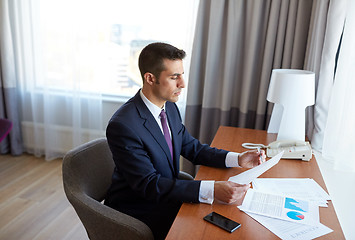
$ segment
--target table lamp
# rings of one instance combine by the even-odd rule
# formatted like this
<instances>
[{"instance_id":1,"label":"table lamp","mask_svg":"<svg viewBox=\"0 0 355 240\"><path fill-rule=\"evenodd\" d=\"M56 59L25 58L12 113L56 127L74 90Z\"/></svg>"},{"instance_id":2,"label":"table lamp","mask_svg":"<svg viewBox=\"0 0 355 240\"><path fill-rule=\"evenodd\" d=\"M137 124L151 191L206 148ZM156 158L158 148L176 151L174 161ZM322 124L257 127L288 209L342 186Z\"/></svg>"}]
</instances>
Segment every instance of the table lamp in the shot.
<instances>
[{"instance_id":1,"label":"table lamp","mask_svg":"<svg viewBox=\"0 0 355 240\"><path fill-rule=\"evenodd\" d=\"M294 140L305 141L305 111L306 107L315 104L315 74L311 71L291 69L273 69L272 72L267 98L269 102L275 103L267 132L272 133L278 133L277 140Z\"/></svg>"}]
</instances>

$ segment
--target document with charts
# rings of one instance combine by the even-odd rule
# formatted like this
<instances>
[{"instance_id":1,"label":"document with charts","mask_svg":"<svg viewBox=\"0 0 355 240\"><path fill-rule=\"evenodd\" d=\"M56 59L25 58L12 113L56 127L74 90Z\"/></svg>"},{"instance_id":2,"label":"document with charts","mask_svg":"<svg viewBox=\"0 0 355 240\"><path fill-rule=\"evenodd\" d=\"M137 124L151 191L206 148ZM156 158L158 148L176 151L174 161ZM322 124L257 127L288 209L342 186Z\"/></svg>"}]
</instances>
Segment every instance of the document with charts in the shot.
<instances>
[{"instance_id":1,"label":"document with charts","mask_svg":"<svg viewBox=\"0 0 355 240\"><path fill-rule=\"evenodd\" d=\"M252 182L254 190L281 195L292 197L296 198L305 199L321 207L327 207L327 201L332 199L327 193L314 179L308 178L258 178Z\"/></svg>"},{"instance_id":2,"label":"document with charts","mask_svg":"<svg viewBox=\"0 0 355 240\"><path fill-rule=\"evenodd\" d=\"M253 181L253 189L260 192L292 197L290 198L307 200L312 204L322 207L327 207L327 200L330 200L330 196L313 179L305 178L258 178ZM293 239L291 240L305 240L314 239L332 232L333 230L320 223L318 225L314 226L304 224L261 215L253 213L246 212L249 216L253 218L276 235L283 240Z\"/></svg>"},{"instance_id":3,"label":"document with charts","mask_svg":"<svg viewBox=\"0 0 355 240\"><path fill-rule=\"evenodd\" d=\"M296 199L289 197L280 195L276 195L267 193L259 192L252 189L248 189L247 193L241 206L238 206L240 210L250 213L253 213L265 216L308 225L315 226L319 225L319 213L318 206L313 204L306 200Z\"/></svg>"}]
</instances>

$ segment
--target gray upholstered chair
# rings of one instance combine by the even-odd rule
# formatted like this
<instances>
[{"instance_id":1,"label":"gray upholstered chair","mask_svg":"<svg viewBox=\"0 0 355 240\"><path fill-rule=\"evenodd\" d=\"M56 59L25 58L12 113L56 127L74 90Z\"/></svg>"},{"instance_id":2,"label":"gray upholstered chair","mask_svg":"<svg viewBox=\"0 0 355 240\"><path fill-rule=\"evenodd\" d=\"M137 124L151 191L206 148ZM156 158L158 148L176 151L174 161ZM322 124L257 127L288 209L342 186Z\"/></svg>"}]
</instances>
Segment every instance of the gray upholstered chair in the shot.
<instances>
[{"instance_id":1,"label":"gray upholstered chair","mask_svg":"<svg viewBox=\"0 0 355 240\"><path fill-rule=\"evenodd\" d=\"M63 182L66 195L69 201L73 206L76 212L84 226L90 239L123 239L136 240L154 239L151 231L148 226L139 220L101 204L111 183L111 179L114 168L114 164L111 153L108 146L106 138L100 138L84 144L70 151L64 156L63 165ZM189 174L181 172L179 176L180 178L189 180L193 179Z\"/></svg>"}]
</instances>

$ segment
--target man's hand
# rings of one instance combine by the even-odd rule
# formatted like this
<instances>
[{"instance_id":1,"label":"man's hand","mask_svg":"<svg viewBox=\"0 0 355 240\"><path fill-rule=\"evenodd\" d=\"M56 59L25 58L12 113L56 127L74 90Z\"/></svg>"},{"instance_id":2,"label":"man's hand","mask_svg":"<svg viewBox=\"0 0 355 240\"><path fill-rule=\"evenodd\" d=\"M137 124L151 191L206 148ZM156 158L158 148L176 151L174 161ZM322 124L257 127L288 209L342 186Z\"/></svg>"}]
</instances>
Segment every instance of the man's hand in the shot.
<instances>
[{"instance_id":1,"label":"man's hand","mask_svg":"<svg viewBox=\"0 0 355 240\"><path fill-rule=\"evenodd\" d=\"M246 185L241 185L233 182L227 181L216 181L214 185L214 198L218 200L229 204L234 202L238 200L243 197L246 192L250 187L250 184Z\"/></svg>"},{"instance_id":2,"label":"man's hand","mask_svg":"<svg viewBox=\"0 0 355 240\"><path fill-rule=\"evenodd\" d=\"M251 151L246 151L240 154L239 155L239 161L238 159L239 166L246 168L252 168L259 165L264 162L265 162L266 155L265 157L265 152L266 151L262 150L259 152L256 150L249 150Z\"/></svg>"}]
</instances>

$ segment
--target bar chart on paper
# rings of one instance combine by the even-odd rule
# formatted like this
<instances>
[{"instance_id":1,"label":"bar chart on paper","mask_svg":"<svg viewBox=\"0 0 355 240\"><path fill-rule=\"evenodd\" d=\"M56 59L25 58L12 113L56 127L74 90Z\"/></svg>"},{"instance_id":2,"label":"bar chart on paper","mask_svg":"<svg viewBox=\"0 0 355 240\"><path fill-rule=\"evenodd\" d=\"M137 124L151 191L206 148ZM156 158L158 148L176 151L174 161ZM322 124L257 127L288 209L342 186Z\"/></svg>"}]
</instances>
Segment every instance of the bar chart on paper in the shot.
<instances>
[{"instance_id":1,"label":"bar chart on paper","mask_svg":"<svg viewBox=\"0 0 355 240\"><path fill-rule=\"evenodd\" d=\"M292 198L286 197L285 200L285 208L289 209L294 210L305 212L308 212L308 201L296 200Z\"/></svg>"}]
</instances>

